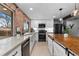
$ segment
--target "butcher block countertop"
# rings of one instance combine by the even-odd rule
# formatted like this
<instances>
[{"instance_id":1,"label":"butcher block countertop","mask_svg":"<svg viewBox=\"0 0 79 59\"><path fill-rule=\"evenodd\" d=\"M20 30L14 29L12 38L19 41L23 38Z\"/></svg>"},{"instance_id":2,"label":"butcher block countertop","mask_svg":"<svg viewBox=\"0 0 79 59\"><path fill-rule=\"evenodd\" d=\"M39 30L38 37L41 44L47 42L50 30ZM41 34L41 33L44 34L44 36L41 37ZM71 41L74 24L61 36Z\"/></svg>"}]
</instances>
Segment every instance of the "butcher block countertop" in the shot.
<instances>
[{"instance_id":1,"label":"butcher block countertop","mask_svg":"<svg viewBox=\"0 0 79 59\"><path fill-rule=\"evenodd\" d=\"M70 49L68 50L79 56L79 37L71 36L73 35L68 35L68 37L64 37L64 35L62 34L56 34L52 35L48 35L51 39L59 43L66 48Z\"/></svg>"}]
</instances>

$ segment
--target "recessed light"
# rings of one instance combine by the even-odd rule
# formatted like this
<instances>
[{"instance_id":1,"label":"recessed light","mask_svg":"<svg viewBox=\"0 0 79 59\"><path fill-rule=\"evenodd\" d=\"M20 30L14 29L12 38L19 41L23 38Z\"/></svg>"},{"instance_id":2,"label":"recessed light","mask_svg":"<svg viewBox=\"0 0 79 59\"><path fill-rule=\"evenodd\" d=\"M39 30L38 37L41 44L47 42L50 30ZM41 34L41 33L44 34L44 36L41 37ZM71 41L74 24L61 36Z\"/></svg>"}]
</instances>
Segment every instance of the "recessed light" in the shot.
<instances>
[{"instance_id":1,"label":"recessed light","mask_svg":"<svg viewBox=\"0 0 79 59\"><path fill-rule=\"evenodd\" d=\"M53 16L53 18L56 18L56 16Z\"/></svg>"},{"instance_id":2,"label":"recessed light","mask_svg":"<svg viewBox=\"0 0 79 59\"><path fill-rule=\"evenodd\" d=\"M28 9L32 11L33 9L34 8L30 8Z\"/></svg>"},{"instance_id":3,"label":"recessed light","mask_svg":"<svg viewBox=\"0 0 79 59\"><path fill-rule=\"evenodd\" d=\"M63 9L64 8L60 8L59 11L62 11Z\"/></svg>"}]
</instances>

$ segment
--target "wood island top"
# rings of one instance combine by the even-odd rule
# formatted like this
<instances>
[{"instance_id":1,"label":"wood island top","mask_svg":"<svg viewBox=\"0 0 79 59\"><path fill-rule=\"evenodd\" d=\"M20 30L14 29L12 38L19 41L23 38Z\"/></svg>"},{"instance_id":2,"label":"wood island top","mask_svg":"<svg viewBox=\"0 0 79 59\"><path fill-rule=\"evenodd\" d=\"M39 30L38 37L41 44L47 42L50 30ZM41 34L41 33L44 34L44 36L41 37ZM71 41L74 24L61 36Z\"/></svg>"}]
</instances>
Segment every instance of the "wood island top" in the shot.
<instances>
[{"instance_id":1,"label":"wood island top","mask_svg":"<svg viewBox=\"0 0 79 59\"><path fill-rule=\"evenodd\" d=\"M79 56L79 37L71 36L73 35L68 35L68 37L64 37L64 35L62 34L55 34L53 35L48 35L52 40L56 41L61 44L66 48L67 48L74 53Z\"/></svg>"}]
</instances>

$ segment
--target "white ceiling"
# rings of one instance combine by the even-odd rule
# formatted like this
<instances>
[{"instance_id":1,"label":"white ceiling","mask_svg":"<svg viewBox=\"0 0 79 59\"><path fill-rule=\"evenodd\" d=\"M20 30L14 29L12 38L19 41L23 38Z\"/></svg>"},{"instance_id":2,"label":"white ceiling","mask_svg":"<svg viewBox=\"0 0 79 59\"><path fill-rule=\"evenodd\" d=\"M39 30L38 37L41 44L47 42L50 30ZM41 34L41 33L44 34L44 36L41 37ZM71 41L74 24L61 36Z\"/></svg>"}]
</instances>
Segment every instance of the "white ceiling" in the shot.
<instances>
[{"instance_id":1,"label":"white ceiling","mask_svg":"<svg viewBox=\"0 0 79 59\"><path fill-rule=\"evenodd\" d=\"M61 17L64 17L70 14L72 11L73 10L76 8L74 6L76 5L73 3L18 3L16 4L20 7L18 8L22 8L20 9L22 10L32 19L52 19L54 15L55 16L58 18ZM59 8L63 8L63 9L60 13ZM33 8L32 12L31 10L30 12L29 8ZM79 7L79 4L76 4L77 8Z\"/></svg>"}]
</instances>

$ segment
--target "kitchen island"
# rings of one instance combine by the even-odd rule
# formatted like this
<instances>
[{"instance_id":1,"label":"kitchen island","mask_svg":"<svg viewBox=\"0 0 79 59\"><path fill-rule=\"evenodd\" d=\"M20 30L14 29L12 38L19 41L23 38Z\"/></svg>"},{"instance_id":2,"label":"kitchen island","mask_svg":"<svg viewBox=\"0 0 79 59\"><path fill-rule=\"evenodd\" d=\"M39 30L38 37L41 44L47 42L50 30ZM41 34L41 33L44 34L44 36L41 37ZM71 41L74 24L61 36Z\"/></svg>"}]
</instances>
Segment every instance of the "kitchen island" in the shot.
<instances>
[{"instance_id":1,"label":"kitchen island","mask_svg":"<svg viewBox=\"0 0 79 59\"><path fill-rule=\"evenodd\" d=\"M68 37L64 37L64 35L62 34L52 34L47 36L54 41L59 45L63 47L67 50L69 51L67 52L69 52L76 56L79 56L79 37L71 36L73 35L68 35Z\"/></svg>"}]
</instances>

